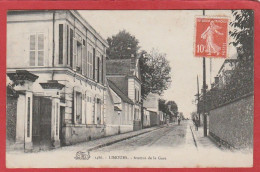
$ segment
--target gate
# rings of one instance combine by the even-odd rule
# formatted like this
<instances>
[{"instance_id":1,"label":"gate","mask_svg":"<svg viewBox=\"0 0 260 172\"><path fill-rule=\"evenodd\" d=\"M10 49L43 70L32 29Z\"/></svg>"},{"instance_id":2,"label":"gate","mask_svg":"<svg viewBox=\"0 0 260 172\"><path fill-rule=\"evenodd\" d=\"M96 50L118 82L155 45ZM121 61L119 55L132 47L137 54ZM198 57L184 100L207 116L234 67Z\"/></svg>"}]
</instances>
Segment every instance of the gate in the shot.
<instances>
[{"instance_id":1,"label":"gate","mask_svg":"<svg viewBox=\"0 0 260 172\"><path fill-rule=\"evenodd\" d=\"M50 149L52 145L51 140L51 120L52 104L52 100L48 98L44 97L33 96L33 103L32 130L32 139L34 147L34 149L44 150L49 149Z\"/></svg>"}]
</instances>

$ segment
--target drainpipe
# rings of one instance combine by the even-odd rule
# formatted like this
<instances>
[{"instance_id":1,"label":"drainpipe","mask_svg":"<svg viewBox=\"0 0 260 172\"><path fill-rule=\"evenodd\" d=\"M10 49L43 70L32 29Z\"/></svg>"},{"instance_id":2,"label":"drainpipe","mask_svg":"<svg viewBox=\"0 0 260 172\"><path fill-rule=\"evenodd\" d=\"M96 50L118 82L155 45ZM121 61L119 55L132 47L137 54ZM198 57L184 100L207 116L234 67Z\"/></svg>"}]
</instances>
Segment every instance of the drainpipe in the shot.
<instances>
[{"instance_id":1,"label":"drainpipe","mask_svg":"<svg viewBox=\"0 0 260 172\"><path fill-rule=\"evenodd\" d=\"M53 50L52 59L52 67L54 68L55 53L55 11L54 9L53 16L53 35L52 33L53 41L53 49L52 52ZM54 70L52 70L52 81L54 78Z\"/></svg>"}]
</instances>

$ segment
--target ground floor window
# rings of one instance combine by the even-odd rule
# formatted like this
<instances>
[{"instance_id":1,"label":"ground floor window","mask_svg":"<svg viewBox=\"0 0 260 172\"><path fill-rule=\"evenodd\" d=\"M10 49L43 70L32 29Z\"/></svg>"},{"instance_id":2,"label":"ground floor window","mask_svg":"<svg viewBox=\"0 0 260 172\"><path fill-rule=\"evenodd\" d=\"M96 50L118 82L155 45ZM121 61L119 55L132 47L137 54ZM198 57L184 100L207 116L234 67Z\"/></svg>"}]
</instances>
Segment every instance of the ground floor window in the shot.
<instances>
[{"instance_id":1,"label":"ground floor window","mask_svg":"<svg viewBox=\"0 0 260 172\"><path fill-rule=\"evenodd\" d=\"M75 99L75 107L74 105L75 109L75 116L76 114L75 119L75 123L80 124L82 123L82 94L80 92L76 92Z\"/></svg>"}]
</instances>

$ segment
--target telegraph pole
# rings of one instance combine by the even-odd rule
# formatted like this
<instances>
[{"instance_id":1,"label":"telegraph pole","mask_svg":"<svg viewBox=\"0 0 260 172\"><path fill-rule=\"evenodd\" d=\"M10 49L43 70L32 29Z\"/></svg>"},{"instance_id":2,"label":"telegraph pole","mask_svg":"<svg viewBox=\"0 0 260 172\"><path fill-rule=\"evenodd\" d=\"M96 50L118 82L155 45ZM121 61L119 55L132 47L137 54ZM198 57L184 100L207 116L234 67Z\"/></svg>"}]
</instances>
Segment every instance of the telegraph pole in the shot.
<instances>
[{"instance_id":1,"label":"telegraph pole","mask_svg":"<svg viewBox=\"0 0 260 172\"><path fill-rule=\"evenodd\" d=\"M200 118L199 105L200 98L199 91L199 83L198 74L197 77L197 101L198 99L197 108L197 112L199 116L199 127L201 123L200 120L201 122Z\"/></svg>"},{"instance_id":2,"label":"telegraph pole","mask_svg":"<svg viewBox=\"0 0 260 172\"><path fill-rule=\"evenodd\" d=\"M205 57L203 57L203 113L204 121L203 119L204 123L203 121L204 125L204 135L206 138L207 134L207 118L206 114L207 116L206 111L206 70ZM203 10L203 16L205 16L205 10Z\"/></svg>"}]
</instances>

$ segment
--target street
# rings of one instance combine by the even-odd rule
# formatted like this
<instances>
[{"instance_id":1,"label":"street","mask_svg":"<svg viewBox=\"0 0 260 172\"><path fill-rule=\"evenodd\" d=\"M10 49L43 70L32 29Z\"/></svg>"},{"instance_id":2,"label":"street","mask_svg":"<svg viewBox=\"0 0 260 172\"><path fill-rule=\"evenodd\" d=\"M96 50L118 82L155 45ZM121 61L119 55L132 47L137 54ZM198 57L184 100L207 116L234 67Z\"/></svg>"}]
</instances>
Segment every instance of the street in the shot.
<instances>
[{"instance_id":1,"label":"street","mask_svg":"<svg viewBox=\"0 0 260 172\"><path fill-rule=\"evenodd\" d=\"M165 126L157 130L140 135L139 136L116 143L109 146L103 147L97 150L98 151L102 151L109 152L114 150L121 151L119 150L126 151L133 151L139 148L148 147L152 148L153 147L168 147L175 148L179 146L183 146L185 144L186 136L186 132L188 125L188 121L182 121L180 126L179 124L179 127L177 123L173 123L168 126Z\"/></svg>"}]
</instances>

